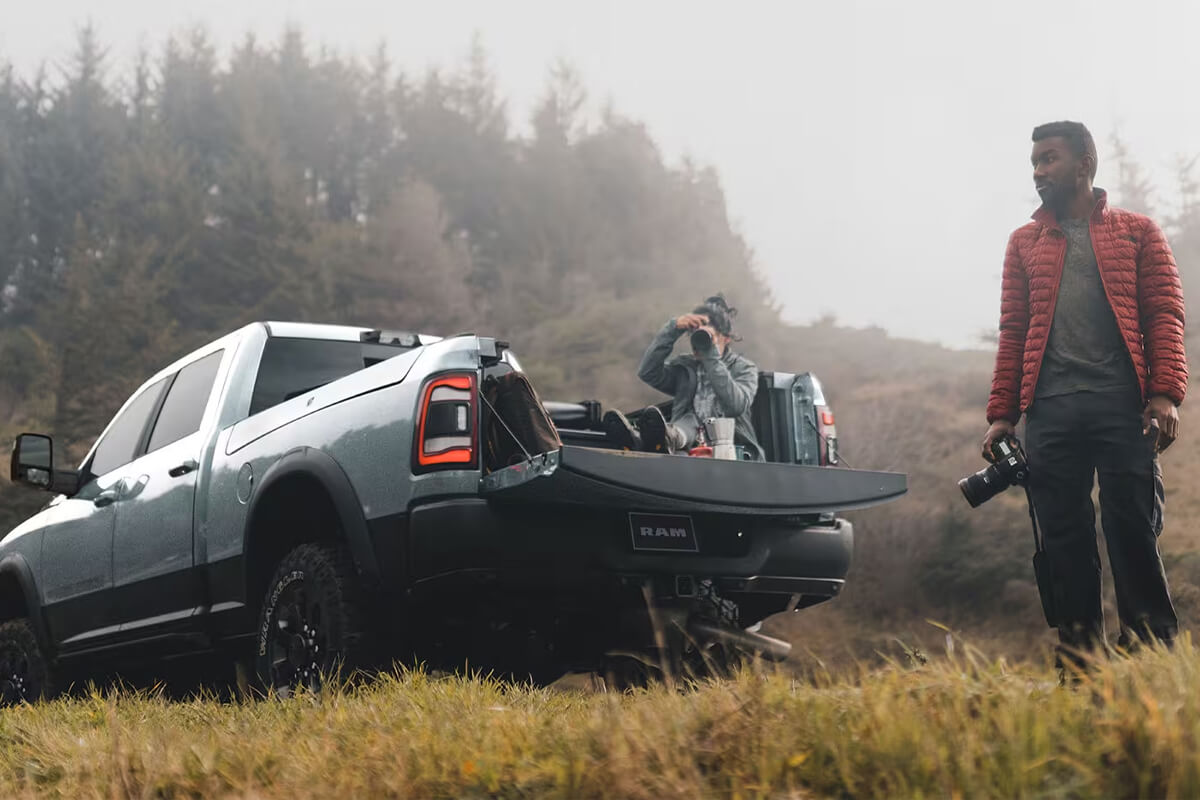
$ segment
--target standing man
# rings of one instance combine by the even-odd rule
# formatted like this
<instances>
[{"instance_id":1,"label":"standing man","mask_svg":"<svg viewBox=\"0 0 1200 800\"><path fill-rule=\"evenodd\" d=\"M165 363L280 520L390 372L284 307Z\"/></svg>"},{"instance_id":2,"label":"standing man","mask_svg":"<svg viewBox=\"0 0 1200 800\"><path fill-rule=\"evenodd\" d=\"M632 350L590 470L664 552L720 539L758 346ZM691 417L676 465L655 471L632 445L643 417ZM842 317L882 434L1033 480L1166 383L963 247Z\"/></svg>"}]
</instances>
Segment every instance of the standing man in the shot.
<instances>
[{"instance_id":1,"label":"standing man","mask_svg":"<svg viewBox=\"0 0 1200 800\"><path fill-rule=\"evenodd\" d=\"M990 427L982 444L986 458L992 442L1011 434L1024 412L1032 497L1054 575L1059 641L1069 650L1087 651L1104 643L1100 567L1091 494L1094 474L1098 475L1102 521L1111 565L1121 626L1121 645L1127 647L1152 637L1170 644L1178 628L1156 540L1162 529L1163 488L1157 454L1173 443L1189 378L1184 345L1184 303L1179 274L1163 231L1149 217L1108 206L1105 190L1093 188L1098 156L1091 133L1079 122L1053 122L1033 129L1032 174L1042 204L1031 221L1010 236L1003 267L999 344L987 414Z\"/></svg>"}]
</instances>

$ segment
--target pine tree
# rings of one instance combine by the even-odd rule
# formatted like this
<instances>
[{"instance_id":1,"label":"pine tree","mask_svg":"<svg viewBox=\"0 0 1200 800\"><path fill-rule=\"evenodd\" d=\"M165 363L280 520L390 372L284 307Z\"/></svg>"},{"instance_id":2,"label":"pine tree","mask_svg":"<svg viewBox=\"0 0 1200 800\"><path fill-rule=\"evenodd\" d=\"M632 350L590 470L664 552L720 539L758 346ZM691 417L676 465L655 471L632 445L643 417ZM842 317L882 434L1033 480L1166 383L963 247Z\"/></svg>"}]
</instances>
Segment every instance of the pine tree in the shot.
<instances>
[{"instance_id":1,"label":"pine tree","mask_svg":"<svg viewBox=\"0 0 1200 800\"><path fill-rule=\"evenodd\" d=\"M1190 310L1200 308L1200 180L1196 179L1195 170L1199 157L1195 156L1187 157L1181 156L1176 159L1175 170L1178 201L1177 213L1168 220L1168 232L1174 255L1180 271L1185 299L1185 307ZM1195 327L1188 327L1189 338L1194 338Z\"/></svg>"},{"instance_id":2,"label":"pine tree","mask_svg":"<svg viewBox=\"0 0 1200 800\"><path fill-rule=\"evenodd\" d=\"M23 200L26 193L23 170L21 96L16 82L12 66L6 63L0 63L0 328L14 306L21 265L25 262L28 240L24 222Z\"/></svg>"},{"instance_id":3,"label":"pine tree","mask_svg":"<svg viewBox=\"0 0 1200 800\"><path fill-rule=\"evenodd\" d=\"M1129 210L1149 215L1153 214L1153 189L1150 179L1142 167L1130 154L1127 147L1118 134L1114 133L1111 142L1113 156L1118 168L1117 184L1115 190L1120 206Z\"/></svg>"}]
</instances>

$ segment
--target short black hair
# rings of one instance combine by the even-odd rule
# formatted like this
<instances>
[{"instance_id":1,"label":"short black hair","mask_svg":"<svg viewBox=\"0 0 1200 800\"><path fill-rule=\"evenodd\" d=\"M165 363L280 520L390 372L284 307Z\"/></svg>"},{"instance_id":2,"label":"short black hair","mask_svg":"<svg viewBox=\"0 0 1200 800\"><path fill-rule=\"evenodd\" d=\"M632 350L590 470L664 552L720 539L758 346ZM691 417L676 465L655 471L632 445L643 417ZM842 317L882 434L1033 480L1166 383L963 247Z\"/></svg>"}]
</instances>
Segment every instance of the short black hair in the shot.
<instances>
[{"instance_id":1,"label":"short black hair","mask_svg":"<svg viewBox=\"0 0 1200 800\"><path fill-rule=\"evenodd\" d=\"M1098 161L1098 157L1095 143L1091 133L1084 124L1074 121L1057 121L1039 125L1033 129L1032 141L1036 142L1053 137L1061 137L1067 141L1072 151L1077 158L1081 158L1085 155L1091 155L1093 162L1090 173L1091 178L1095 178Z\"/></svg>"}]
</instances>

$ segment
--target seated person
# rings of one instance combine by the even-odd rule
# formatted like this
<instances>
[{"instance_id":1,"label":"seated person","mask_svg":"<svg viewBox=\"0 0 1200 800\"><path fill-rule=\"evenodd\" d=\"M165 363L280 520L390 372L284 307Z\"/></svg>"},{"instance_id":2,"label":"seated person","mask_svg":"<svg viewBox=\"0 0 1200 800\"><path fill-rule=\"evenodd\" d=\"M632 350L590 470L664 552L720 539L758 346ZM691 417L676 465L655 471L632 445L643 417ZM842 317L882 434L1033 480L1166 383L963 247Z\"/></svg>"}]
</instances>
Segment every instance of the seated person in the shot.
<instances>
[{"instance_id":1,"label":"seated person","mask_svg":"<svg viewBox=\"0 0 1200 800\"><path fill-rule=\"evenodd\" d=\"M619 411L609 411L603 422L610 438L625 449L672 453L686 450L696 444L705 418L726 417L735 419L734 443L744 446L754 459L763 460L763 452L757 441L751 422L751 407L758 387L758 370L754 363L728 346L733 339L732 322L737 310L729 306L723 294L708 298L691 312L671 320L660 330L642 358L638 374L650 386L673 396L670 423L666 421L657 407L651 406L640 413L639 428L634 428ZM670 358L678 337L700 330L709 333L707 346L702 351Z\"/></svg>"}]
</instances>

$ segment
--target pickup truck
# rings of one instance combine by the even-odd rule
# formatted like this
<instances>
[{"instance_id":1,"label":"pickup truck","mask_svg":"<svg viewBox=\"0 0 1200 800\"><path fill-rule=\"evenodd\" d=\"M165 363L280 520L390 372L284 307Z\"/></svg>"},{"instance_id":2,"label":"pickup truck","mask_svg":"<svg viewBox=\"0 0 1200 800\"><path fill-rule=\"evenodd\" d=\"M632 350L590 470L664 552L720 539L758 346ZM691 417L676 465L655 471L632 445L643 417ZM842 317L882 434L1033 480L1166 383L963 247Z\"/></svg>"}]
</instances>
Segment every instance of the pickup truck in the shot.
<instances>
[{"instance_id":1,"label":"pickup truck","mask_svg":"<svg viewBox=\"0 0 1200 800\"><path fill-rule=\"evenodd\" d=\"M747 462L622 451L597 428L598 404L548 404L561 434L550 447L521 444L521 457L498 463L488 447L500 425L520 440L519 420L504 421L483 389L523 374L508 344L474 334L440 337L339 326L271 322L250 324L178 360L149 379L126 401L78 468L63 467L50 436L23 433L13 446L11 479L54 495L45 508L0 540L0 702L48 697L66 676L167 662L204 653L237 664L266 691L286 695L334 670L414 657L428 664L464 664L546 682L570 671L594 671L619 658L655 658L719 648L783 659L789 645L757 632L756 623L772 613L811 605L839 594L849 565L853 529L833 512L883 503L906 492L905 475L831 467L832 444L802 458L802 435L819 430L820 419L788 428L768 406L756 415L768 453L789 453L792 463ZM828 416L813 379L805 385L811 413ZM764 386L783 375L766 372Z\"/></svg>"}]
</instances>

